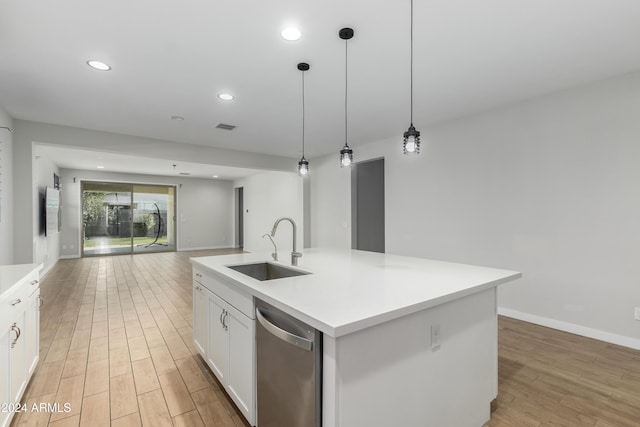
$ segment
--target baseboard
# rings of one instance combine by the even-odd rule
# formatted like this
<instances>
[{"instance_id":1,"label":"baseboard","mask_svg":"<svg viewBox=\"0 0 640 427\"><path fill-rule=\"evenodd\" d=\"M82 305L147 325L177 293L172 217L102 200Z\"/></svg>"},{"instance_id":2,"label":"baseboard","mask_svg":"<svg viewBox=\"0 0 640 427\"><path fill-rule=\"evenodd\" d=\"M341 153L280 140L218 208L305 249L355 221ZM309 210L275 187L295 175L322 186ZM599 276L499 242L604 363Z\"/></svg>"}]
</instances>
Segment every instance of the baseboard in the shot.
<instances>
[{"instance_id":1,"label":"baseboard","mask_svg":"<svg viewBox=\"0 0 640 427\"><path fill-rule=\"evenodd\" d=\"M640 350L640 340L633 338L603 331L571 323L549 318L539 316L506 308L498 307L498 314L508 317L563 331L606 342L638 350Z\"/></svg>"}]
</instances>

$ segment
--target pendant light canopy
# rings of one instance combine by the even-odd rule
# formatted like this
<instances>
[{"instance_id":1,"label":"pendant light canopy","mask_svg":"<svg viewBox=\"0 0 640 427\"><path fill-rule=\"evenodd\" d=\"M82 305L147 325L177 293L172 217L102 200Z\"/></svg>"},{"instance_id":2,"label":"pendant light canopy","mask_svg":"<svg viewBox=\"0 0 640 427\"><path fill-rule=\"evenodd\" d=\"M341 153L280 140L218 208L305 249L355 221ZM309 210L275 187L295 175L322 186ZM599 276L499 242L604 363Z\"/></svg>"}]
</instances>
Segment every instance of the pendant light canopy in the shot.
<instances>
[{"instance_id":1,"label":"pendant light canopy","mask_svg":"<svg viewBox=\"0 0 640 427\"><path fill-rule=\"evenodd\" d=\"M302 176L308 175L309 171L309 162L305 159L304 154L305 132L305 95L304 72L309 70L310 67L308 63L299 63L296 68L301 71L302 77L302 156L298 164L298 173Z\"/></svg>"},{"instance_id":2,"label":"pendant light canopy","mask_svg":"<svg viewBox=\"0 0 640 427\"><path fill-rule=\"evenodd\" d=\"M419 154L420 148L420 132L416 130L413 124L413 0L411 0L411 9L410 42L410 68L411 90L410 88L411 96L411 105L410 109L411 111L410 126L407 131L403 135L404 139L403 146L404 155Z\"/></svg>"},{"instance_id":3,"label":"pendant light canopy","mask_svg":"<svg viewBox=\"0 0 640 427\"><path fill-rule=\"evenodd\" d=\"M348 68L347 41L352 38L354 34L354 30L350 28L342 28L339 32L339 38L345 40L345 143L340 152L340 167L348 167L352 165L353 161L353 151L348 144L348 119L347 112L348 78Z\"/></svg>"}]
</instances>

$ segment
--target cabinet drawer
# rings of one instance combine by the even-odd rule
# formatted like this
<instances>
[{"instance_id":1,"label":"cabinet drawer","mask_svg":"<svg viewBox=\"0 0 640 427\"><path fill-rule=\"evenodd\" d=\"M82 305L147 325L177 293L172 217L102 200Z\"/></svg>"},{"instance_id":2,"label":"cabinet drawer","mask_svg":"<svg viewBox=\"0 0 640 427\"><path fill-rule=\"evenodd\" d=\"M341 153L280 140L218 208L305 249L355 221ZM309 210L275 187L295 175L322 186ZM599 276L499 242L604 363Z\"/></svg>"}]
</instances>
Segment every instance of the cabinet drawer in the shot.
<instances>
[{"instance_id":1,"label":"cabinet drawer","mask_svg":"<svg viewBox=\"0 0 640 427\"><path fill-rule=\"evenodd\" d=\"M217 295L245 315L252 319L256 318L253 311L253 300L250 294L240 289L231 283L227 283L213 272L208 272L201 268L193 266L193 280L205 286L208 290Z\"/></svg>"},{"instance_id":2,"label":"cabinet drawer","mask_svg":"<svg viewBox=\"0 0 640 427\"><path fill-rule=\"evenodd\" d=\"M3 327L6 323L10 323L13 318L19 313L26 311L28 306L28 301L30 294L30 289L25 286L21 286L4 294L0 300L0 317Z\"/></svg>"}]
</instances>

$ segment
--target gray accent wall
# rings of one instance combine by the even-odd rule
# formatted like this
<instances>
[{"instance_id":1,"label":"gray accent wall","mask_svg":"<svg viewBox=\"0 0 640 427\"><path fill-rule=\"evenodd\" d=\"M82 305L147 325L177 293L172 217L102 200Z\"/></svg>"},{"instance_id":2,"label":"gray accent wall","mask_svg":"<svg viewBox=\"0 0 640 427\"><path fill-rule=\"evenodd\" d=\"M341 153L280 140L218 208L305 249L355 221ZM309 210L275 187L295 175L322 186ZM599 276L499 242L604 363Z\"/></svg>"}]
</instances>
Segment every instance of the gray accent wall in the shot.
<instances>
[{"instance_id":1,"label":"gray accent wall","mask_svg":"<svg viewBox=\"0 0 640 427\"><path fill-rule=\"evenodd\" d=\"M385 249L385 200L384 159L373 160L357 163L352 166L351 180L352 230L352 248L354 249L384 253Z\"/></svg>"}]
</instances>

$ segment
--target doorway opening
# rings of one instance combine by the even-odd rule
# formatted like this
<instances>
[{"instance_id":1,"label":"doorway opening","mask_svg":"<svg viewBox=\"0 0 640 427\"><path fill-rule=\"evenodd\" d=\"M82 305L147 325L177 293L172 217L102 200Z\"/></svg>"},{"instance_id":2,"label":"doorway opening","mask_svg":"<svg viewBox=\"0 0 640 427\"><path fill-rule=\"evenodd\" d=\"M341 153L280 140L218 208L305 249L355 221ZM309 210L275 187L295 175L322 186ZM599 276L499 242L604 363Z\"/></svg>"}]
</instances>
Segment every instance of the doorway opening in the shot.
<instances>
[{"instance_id":1,"label":"doorway opening","mask_svg":"<svg viewBox=\"0 0 640 427\"><path fill-rule=\"evenodd\" d=\"M236 244L239 249L244 249L244 210L243 191L243 187L235 188L235 236Z\"/></svg>"},{"instance_id":2,"label":"doorway opening","mask_svg":"<svg viewBox=\"0 0 640 427\"><path fill-rule=\"evenodd\" d=\"M353 165L351 173L351 188L352 198L351 202L352 222L352 248L354 249L384 253L385 249L385 201L384 178L384 158L370 161L362 162Z\"/></svg>"},{"instance_id":3,"label":"doorway opening","mask_svg":"<svg viewBox=\"0 0 640 427\"><path fill-rule=\"evenodd\" d=\"M81 187L82 209L82 256L141 253L176 250L176 229L175 225L176 207L176 186L97 182L83 181Z\"/></svg>"}]
</instances>

